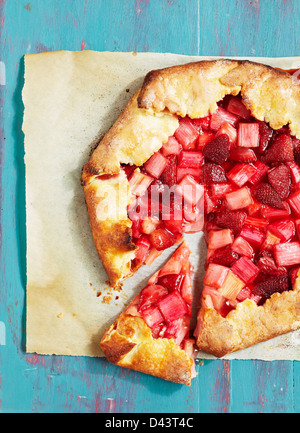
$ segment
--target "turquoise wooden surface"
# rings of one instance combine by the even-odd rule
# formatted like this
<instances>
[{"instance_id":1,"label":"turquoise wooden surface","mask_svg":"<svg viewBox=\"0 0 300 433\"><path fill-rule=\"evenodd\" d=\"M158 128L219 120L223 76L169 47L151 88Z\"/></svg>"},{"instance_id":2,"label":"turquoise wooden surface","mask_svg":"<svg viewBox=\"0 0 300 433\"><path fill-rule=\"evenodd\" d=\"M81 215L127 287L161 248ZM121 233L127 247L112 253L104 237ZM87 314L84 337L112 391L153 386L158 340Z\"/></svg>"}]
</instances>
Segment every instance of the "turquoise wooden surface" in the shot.
<instances>
[{"instance_id":1,"label":"turquoise wooden surface","mask_svg":"<svg viewBox=\"0 0 300 433\"><path fill-rule=\"evenodd\" d=\"M23 138L21 131L22 113L21 91L23 84L23 54L64 49L76 50L85 49L119 51L137 51L170 52L195 55L250 56L300 56L299 33L300 1L295 0L73 0L0 0L0 139L1 143L0 158L1 175L0 180L0 243L0 412L168 412L172 413L225 412L300 412L300 362L227 361L221 360L205 361L203 366L197 366L198 376L190 389L151 377L114 367L104 360L86 358L46 357L24 354L25 302L25 250L26 246L24 185ZM3 75L4 64L6 69L6 84Z\"/></svg>"}]
</instances>

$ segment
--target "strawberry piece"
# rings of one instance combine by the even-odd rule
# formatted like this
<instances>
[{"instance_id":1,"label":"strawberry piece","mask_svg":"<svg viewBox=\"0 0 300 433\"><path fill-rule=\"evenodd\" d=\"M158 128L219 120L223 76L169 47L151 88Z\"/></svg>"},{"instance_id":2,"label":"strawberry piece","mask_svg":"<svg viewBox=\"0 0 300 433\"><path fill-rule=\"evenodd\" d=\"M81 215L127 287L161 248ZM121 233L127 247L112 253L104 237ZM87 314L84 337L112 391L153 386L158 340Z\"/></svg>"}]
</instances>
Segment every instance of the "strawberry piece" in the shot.
<instances>
[{"instance_id":1,"label":"strawberry piece","mask_svg":"<svg viewBox=\"0 0 300 433\"><path fill-rule=\"evenodd\" d=\"M269 298L273 293L281 293L284 291L289 290L290 286L289 279L287 275L277 275L279 276L274 276L263 281L261 281L257 283L253 286L252 293L253 295L257 295L262 297L265 299Z\"/></svg>"},{"instance_id":2,"label":"strawberry piece","mask_svg":"<svg viewBox=\"0 0 300 433\"><path fill-rule=\"evenodd\" d=\"M168 274L170 275L165 275L161 277L159 277L157 283L168 289L169 292L176 290L180 291L181 290L181 286L184 278L184 274L178 274L180 275L172 274Z\"/></svg>"},{"instance_id":3,"label":"strawberry piece","mask_svg":"<svg viewBox=\"0 0 300 433\"><path fill-rule=\"evenodd\" d=\"M238 253L232 250L231 246L230 246L220 250L219 250L212 254L208 259L208 263L212 263L228 267L232 266L233 264L239 257Z\"/></svg>"},{"instance_id":4,"label":"strawberry piece","mask_svg":"<svg viewBox=\"0 0 300 433\"><path fill-rule=\"evenodd\" d=\"M199 169L201 166L203 162L203 154L199 151L182 151L179 157L178 163L179 167L184 168L194 168Z\"/></svg>"},{"instance_id":5,"label":"strawberry piece","mask_svg":"<svg viewBox=\"0 0 300 433\"><path fill-rule=\"evenodd\" d=\"M141 232L145 234L150 234L156 229L159 224L159 220L148 216L149 217L147 217L141 221Z\"/></svg>"},{"instance_id":6,"label":"strawberry piece","mask_svg":"<svg viewBox=\"0 0 300 433\"><path fill-rule=\"evenodd\" d=\"M258 123L239 123L238 134L238 147L254 148L259 147L259 127Z\"/></svg>"},{"instance_id":7,"label":"strawberry piece","mask_svg":"<svg viewBox=\"0 0 300 433\"><path fill-rule=\"evenodd\" d=\"M239 117L229 112L221 107L217 107L219 108L211 115L211 119L210 128L213 131L217 131L221 128L224 123L228 123L234 126L236 125L239 119Z\"/></svg>"},{"instance_id":8,"label":"strawberry piece","mask_svg":"<svg viewBox=\"0 0 300 433\"><path fill-rule=\"evenodd\" d=\"M270 172L269 170L268 176L269 182L278 194L282 200L286 200L290 193L291 177L290 171L288 167L284 165L280 165L280 166L273 168Z\"/></svg>"},{"instance_id":9,"label":"strawberry piece","mask_svg":"<svg viewBox=\"0 0 300 433\"><path fill-rule=\"evenodd\" d=\"M144 288L141 292L139 298L138 310L141 314L142 310L149 308L152 305L156 303L159 299L167 295L168 293L167 289L165 287L155 284L157 285L149 285Z\"/></svg>"},{"instance_id":10,"label":"strawberry piece","mask_svg":"<svg viewBox=\"0 0 300 433\"><path fill-rule=\"evenodd\" d=\"M176 236L172 233L163 228L159 228L154 231L154 232L150 234L150 241L152 245L156 250L161 251L170 247L176 243Z\"/></svg>"},{"instance_id":11,"label":"strawberry piece","mask_svg":"<svg viewBox=\"0 0 300 433\"><path fill-rule=\"evenodd\" d=\"M259 144L259 151L261 154L265 152L265 151L269 145L270 142L273 135L273 129L263 121L258 121L259 127L259 133L260 137Z\"/></svg>"},{"instance_id":12,"label":"strawberry piece","mask_svg":"<svg viewBox=\"0 0 300 433\"><path fill-rule=\"evenodd\" d=\"M260 270L266 274L273 275L283 275L287 273L287 272L286 268L282 267L277 267L275 262L274 259L266 254L262 254L264 255L259 259L258 266Z\"/></svg>"},{"instance_id":13,"label":"strawberry piece","mask_svg":"<svg viewBox=\"0 0 300 433\"><path fill-rule=\"evenodd\" d=\"M201 131L201 130L208 131L210 130L210 126L211 116L206 116L206 117L195 119L192 120L193 124Z\"/></svg>"},{"instance_id":14,"label":"strawberry piece","mask_svg":"<svg viewBox=\"0 0 300 433\"><path fill-rule=\"evenodd\" d=\"M190 150L195 148L195 145L199 135L199 131L198 130L193 124L191 120L187 117L180 119L179 123L179 127L176 131L174 135L178 142L182 145L185 150Z\"/></svg>"},{"instance_id":15,"label":"strawberry piece","mask_svg":"<svg viewBox=\"0 0 300 433\"><path fill-rule=\"evenodd\" d=\"M290 135L284 134L278 134L267 150L265 154L265 159L267 163L277 163L294 162L294 155L293 151L292 142Z\"/></svg>"},{"instance_id":16,"label":"strawberry piece","mask_svg":"<svg viewBox=\"0 0 300 433\"><path fill-rule=\"evenodd\" d=\"M230 171L227 175L228 179L230 180L238 186L241 187L247 183L255 174L257 170L254 165L241 163L242 164L236 164Z\"/></svg>"},{"instance_id":17,"label":"strawberry piece","mask_svg":"<svg viewBox=\"0 0 300 433\"><path fill-rule=\"evenodd\" d=\"M232 230L232 231L236 236L242 229L245 221L247 217L247 213L243 211L227 211L223 212L220 212L216 215L215 222L220 228L226 228Z\"/></svg>"},{"instance_id":18,"label":"strawberry piece","mask_svg":"<svg viewBox=\"0 0 300 433\"><path fill-rule=\"evenodd\" d=\"M157 179L159 178L167 166L168 164L168 159L163 156L162 153L158 152L151 156L151 158L146 162L145 162L144 166L147 172L153 177Z\"/></svg>"},{"instance_id":19,"label":"strawberry piece","mask_svg":"<svg viewBox=\"0 0 300 433\"><path fill-rule=\"evenodd\" d=\"M279 195L274 189L272 186L266 183L261 183L260 185L253 190L253 194L256 199L261 203L267 205L277 209L285 209L285 207Z\"/></svg>"},{"instance_id":20,"label":"strawberry piece","mask_svg":"<svg viewBox=\"0 0 300 433\"><path fill-rule=\"evenodd\" d=\"M246 120L249 120L251 116L251 111L248 109L246 107L240 98L235 96L231 96L227 105L226 109L230 112Z\"/></svg>"},{"instance_id":21,"label":"strawberry piece","mask_svg":"<svg viewBox=\"0 0 300 433\"><path fill-rule=\"evenodd\" d=\"M138 249L135 254L135 260L139 263L144 263L146 259L151 246L149 239L145 236L141 236L136 243Z\"/></svg>"},{"instance_id":22,"label":"strawberry piece","mask_svg":"<svg viewBox=\"0 0 300 433\"><path fill-rule=\"evenodd\" d=\"M296 146L295 144L294 151L294 157L295 161L298 165L299 167L300 165L300 143L298 139L297 144Z\"/></svg>"},{"instance_id":23,"label":"strawberry piece","mask_svg":"<svg viewBox=\"0 0 300 433\"><path fill-rule=\"evenodd\" d=\"M239 278L247 284L252 282L257 276L259 273L259 269L249 258L245 257L242 257L238 260L237 260L231 268L231 271Z\"/></svg>"},{"instance_id":24,"label":"strawberry piece","mask_svg":"<svg viewBox=\"0 0 300 433\"><path fill-rule=\"evenodd\" d=\"M231 210L236 210L245 208L253 204L253 200L251 196L251 194L248 188L244 187L240 189L226 194L225 197L227 204L228 208Z\"/></svg>"},{"instance_id":25,"label":"strawberry piece","mask_svg":"<svg viewBox=\"0 0 300 433\"><path fill-rule=\"evenodd\" d=\"M228 137L230 143L230 147L233 148L237 141L237 131L235 127L234 127L229 123L224 123L218 131L217 130L216 137L217 137L221 135L226 134Z\"/></svg>"},{"instance_id":26,"label":"strawberry piece","mask_svg":"<svg viewBox=\"0 0 300 433\"><path fill-rule=\"evenodd\" d=\"M203 181L205 185L210 185L214 183L226 183L227 181L225 170L219 165L214 164L212 163L208 163L203 166L202 171Z\"/></svg>"},{"instance_id":27,"label":"strawberry piece","mask_svg":"<svg viewBox=\"0 0 300 433\"><path fill-rule=\"evenodd\" d=\"M176 171L177 159L176 155L170 155L166 158L168 162L166 167L162 173L160 177L161 182L166 185L170 188L175 185L176 181Z\"/></svg>"},{"instance_id":28,"label":"strawberry piece","mask_svg":"<svg viewBox=\"0 0 300 433\"><path fill-rule=\"evenodd\" d=\"M212 141L205 145L202 151L205 158L216 164L223 164L228 159L230 151L230 144L228 135L224 134L222 134L213 139Z\"/></svg>"},{"instance_id":29,"label":"strawberry piece","mask_svg":"<svg viewBox=\"0 0 300 433\"><path fill-rule=\"evenodd\" d=\"M182 147L179 142L178 142L174 136L171 137L170 136L167 142L163 144L163 146L161 150L162 154L166 157L170 155L179 155L182 149Z\"/></svg>"},{"instance_id":30,"label":"strawberry piece","mask_svg":"<svg viewBox=\"0 0 300 433\"><path fill-rule=\"evenodd\" d=\"M157 304L159 309L167 322L169 323L188 313L188 308L186 304L182 298L179 292L177 290L172 292L160 300L159 300Z\"/></svg>"},{"instance_id":31,"label":"strawberry piece","mask_svg":"<svg viewBox=\"0 0 300 433\"><path fill-rule=\"evenodd\" d=\"M152 306L142 311L141 314L143 318L147 325L151 328L155 328L155 327L163 322L164 322L164 318L161 313L159 309L155 306Z\"/></svg>"},{"instance_id":32,"label":"strawberry piece","mask_svg":"<svg viewBox=\"0 0 300 433\"><path fill-rule=\"evenodd\" d=\"M291 266L300 264L300 243L298 242L288 242L281 244L275 245L274 250L275 259L278 266Z\"/></svg>"}]
</instances>

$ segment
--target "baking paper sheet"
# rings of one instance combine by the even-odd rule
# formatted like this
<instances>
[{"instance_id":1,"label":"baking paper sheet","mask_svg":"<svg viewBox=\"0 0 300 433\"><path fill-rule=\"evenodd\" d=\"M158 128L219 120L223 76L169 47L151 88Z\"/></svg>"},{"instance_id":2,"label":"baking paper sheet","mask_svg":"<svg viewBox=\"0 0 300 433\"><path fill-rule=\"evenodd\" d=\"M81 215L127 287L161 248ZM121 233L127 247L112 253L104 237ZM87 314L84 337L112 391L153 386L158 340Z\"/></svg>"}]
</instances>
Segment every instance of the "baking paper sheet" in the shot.
<instances>
[{"instance_id":1,"label":"baking paper sheet","mask_svg":"<svg viewBox=\"0 0 300 433\"><path fill-rule=\"evenodd\" d=\"M150 70L205 59L200 57L150 53L69 52L64 51L25 56L25 84L23 92L23 101L25 107L23 129L25 137L27 235L27 349L29 353L83 356L103 356L98 344L105 330L145 284L149 278L170 256L175 248L164 252L151 267L144 266L132 278L125 282L121 292L111 291L105 282L107 277L95 250L82 188L80 180L83 165L88 161L92 150L118 117L132 95L141 87L145 74ZM300 330L225 357L233 359L300 360ZM186 236L192 253L191 259L195 269L195 300L199 299L206 251L202 234ZM256 61L285 69L300 68L300 58L250 58ZM199 358L213 358L201 352Z\"/></svg>"}]
</instances>

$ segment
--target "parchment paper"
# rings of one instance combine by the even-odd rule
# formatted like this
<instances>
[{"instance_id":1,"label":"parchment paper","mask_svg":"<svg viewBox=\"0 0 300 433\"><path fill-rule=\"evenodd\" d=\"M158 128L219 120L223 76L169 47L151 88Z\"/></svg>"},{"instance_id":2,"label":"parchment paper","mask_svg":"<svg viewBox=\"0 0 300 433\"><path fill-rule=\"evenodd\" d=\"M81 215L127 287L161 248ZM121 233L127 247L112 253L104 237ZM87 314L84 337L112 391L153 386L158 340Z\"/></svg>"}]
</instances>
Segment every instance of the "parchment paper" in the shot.
<instances>
[{"instance_id":1,"label":"parchment paper","mask_svg":"<svg viewBox=\"0 0 300 433\"><path fill-rule=\"evenodd\" d=\"M29 353L83 356L103 356L98 344L105 330L147 281L150 276L169 258L175 248L164 252L151 267L144 266L132 278L125 282L122 292L111 291L105 283L107 277L95 250L82 188L80 181L82 167L89 160L90 152L118 117L129 99L142 84L144 76L149 70L204 59L203 57L193 57L169 54L143 53L117 53L84 51L80 52L54 52L25 56L25 84L23 92L23 100L25 108L23 128L25 139L27 230L27 349ZM300 332L296 331L226 357L233 359L300 360ZM206 250L202 234L186 236L192 251L192 262L195 268L195 299L199 299ZM287 69L300 67L300 58L252 58L252 60ZM199 358L213 358L206 354L200 353Z\"/></svg>"}]
</instances>

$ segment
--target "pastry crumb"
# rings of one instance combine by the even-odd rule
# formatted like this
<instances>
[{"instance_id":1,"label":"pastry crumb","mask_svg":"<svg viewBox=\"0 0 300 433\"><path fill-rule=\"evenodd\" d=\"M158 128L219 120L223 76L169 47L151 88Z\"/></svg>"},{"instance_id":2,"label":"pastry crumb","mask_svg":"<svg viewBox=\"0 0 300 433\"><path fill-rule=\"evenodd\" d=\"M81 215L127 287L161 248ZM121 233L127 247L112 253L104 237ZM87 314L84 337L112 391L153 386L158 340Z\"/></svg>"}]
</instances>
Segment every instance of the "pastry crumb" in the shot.
<instances>
[{"instance_id":1,"label":"pastry crumb","mask_svg":"<svg viewBox=\"0 0 300 433\"><path fill-rule=\"evenodd\" d=\"M57 315L57 319L58 317L59 319L63 317L63 313L61 313Z\"/></svg>"},{"instance_id":2,"label":"pastry crumb","mask_svg":"<svg viewBox=\"0 0 300 433\"><path fill-rule=\"evenodd\" d=\"M105 303L110 304L112 300L112 297L110 296L104 296L102 302L103 303Z\"/></svg>"}]
</instances>

